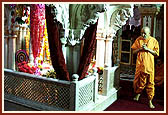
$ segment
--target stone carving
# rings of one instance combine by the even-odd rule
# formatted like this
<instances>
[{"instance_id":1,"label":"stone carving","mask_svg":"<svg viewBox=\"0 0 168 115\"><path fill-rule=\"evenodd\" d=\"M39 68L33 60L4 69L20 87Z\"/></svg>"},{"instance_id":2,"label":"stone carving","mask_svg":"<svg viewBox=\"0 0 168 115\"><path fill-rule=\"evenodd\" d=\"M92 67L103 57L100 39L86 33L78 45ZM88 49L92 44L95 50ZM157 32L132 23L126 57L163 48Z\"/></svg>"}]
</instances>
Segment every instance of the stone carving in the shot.
<instances>
[{"instance_id":1,"label":"stone carving","mask_svg":"<svg viewBox=\"0 0 168 115\"><path fill-rule=\"evenodd\" d=\"M68 42L69 43L71 44L68 44L73 46L80 43L80 39L81 40L84 33L84 30L80 29L69 29L68 32L69 33L67 38Z\"/></svg>"},{"instance_id":2,"label":"stone carving","mask_svg":"<svg viewBox=\"0 0 168 115\"><path fill-rule=\"evenodd\" d=\"M48 6L52 7L52 11L51 11L54 15L55 20L59 21L62 24L64 31L62 34L65 33L63 37L68 40L69 45L70 45L74 46L76 43L80 43L81 40L84 33L84 32L89 25L92 24L96 23L97 20L99 16L99 13L104 12L106 9L107 11L107 5L103 4L49 4ZM114 4L114 5L110 5L110 7L108 6L110 9L111 6L115 9L116 9L113 13L112 11L110 22L109 29L107 33L115 35L118 29L119 29L125 24L129 17L133 16L133 5L128 4L124 5L126 4L117 5L119 4Z\"/></svg>"},{"instance_id":3,"label":"stone carving","mask_svg":"<svg viewBox=\"0 0 168 115\"><path fill-rule=\"evenodd\" d=\"M51 8L51 13L52 13L54 17L54 21L57 22L59 22L60 23L62 28L60 28L60 38L62 45L66 46L64 45L67 44L67 39L69 35L69 4L60 4L56 3L58 4L46 4L46 6Z\"/></svg>"},{"instance_id":4,"label":"stone carving","mask_svg":"<svg viewBox=\"0 0 168 115\"><path fill-rule=\"evenodd\" d=\"M60 22L62 25L64 29L69 27L69 14L68 16L69 12L69 4L60 4L56 3L58 4L46 4L46 6L51 7L51 14L52 12L54 16L54 20Z\"/></svg>"},{"instance_id":5,"label":"stone carving","mask_svg":"<svg viewBox=\"0 0 168 115\"><path fill-rule=\"evenodd\" d=\"M101 12L104 12L105 10L105 5L103 4L70 4L69 9L70 13L69 11L70 19L70 28L71 30L69 31L70 33L68 37L68 40L69 42L72 46L76 44L76 43L80 43L81 40L85 30L86 30L87 26L88 28L90 24L94 24L96 23L99 16L100 11Z\"/></svg>"},{"instance_id":6,"label":"stone carving","mask_svg":"<svg viewBox=\"0 0 168 115\"><path fill-rule=\"evenodd\" d=\"M116 5L117 8L116 9L112 14L111 16L110 23L110 33L108 34L113 34L110 36L115 36L115 35L118 29L119 30L124 24L125 26L127 19L128 21L128 18L133 16L133 5L129 4L124 4L122 5Z\"/></svg>"},{"instance_id":7,"label":"stone carving","mask_svg":"<svg viewBox=\"0 0 168 115\"><path fill-rule=\"evenodd\" d=\"M103 4L70 4L70 28L75 29L82 29L86 28L91 24L97 23L96 22L97 20L99 15L97 15L101 12L104 12L105 10L105 5Z\"/></svg>"}]
</instances>

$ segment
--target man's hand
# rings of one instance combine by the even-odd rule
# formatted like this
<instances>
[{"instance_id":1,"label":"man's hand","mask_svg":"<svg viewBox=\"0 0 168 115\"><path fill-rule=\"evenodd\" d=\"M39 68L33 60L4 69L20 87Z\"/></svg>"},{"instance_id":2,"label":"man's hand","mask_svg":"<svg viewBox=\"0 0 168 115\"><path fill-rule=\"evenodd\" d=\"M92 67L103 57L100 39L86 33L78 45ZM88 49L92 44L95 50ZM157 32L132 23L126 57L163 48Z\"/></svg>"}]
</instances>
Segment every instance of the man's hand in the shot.
<instances>
[{"instance_id":1,"label":"man's hand","mask_svg":"<svg viewBox=\"0 0 168 115\"><path fill-rule=\"evenodd\" d=\"M143 44L142 46L145 51L149 51L148 46L147 48L146 44Z\"/></svg>"},{"instance_id":2,"label":"man's hand","mask_svg":"<svg viewBox=\"0 0 168 115\"><path fill-rule=\"evenodd\" d=\"M143 50L150 52L152 55L157 55L156 52L150 49L146 46L146 44L142 45Z\"/></svg>"},{"instance_id":3,"label":"man's hand","mask_svg":"<svg viewBox=\"0 0 168 115\"><path fill-rule=\"evenodd\" d=\"M139 53L138 52L143 50L143 47L140 48L135 50L133 50L133 54Z\"/></svg>"}]
</instances>

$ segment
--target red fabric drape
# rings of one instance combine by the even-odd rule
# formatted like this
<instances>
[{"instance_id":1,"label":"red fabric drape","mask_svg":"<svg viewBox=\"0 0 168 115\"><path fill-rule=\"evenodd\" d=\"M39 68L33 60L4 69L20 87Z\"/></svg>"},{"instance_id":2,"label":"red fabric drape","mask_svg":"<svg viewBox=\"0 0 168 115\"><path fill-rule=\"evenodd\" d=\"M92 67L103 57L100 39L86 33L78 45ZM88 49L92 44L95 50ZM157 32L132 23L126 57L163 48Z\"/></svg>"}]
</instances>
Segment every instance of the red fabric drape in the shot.
<instances>
[{"instance_id":1,"label":"red fabric drape","mask_svg":"<svg viewBox=\"0 0 168 115\"><path fill-rule=\"evenodd\" d=\"M96 38L97 26L98 22L97 20L96 24L89 25L91 26L87 28L83 37L85 38L84 43L83 51L80 59L80 62L78 70L79 80L83 79L86 75L87 72L92 58L95 50L96 44Z\"/></svg>"},{"instance_id":2,"label":"red fabric drape","mask_svg":"<svg viewBox=\"0 0 168 115\"><path fill-rule=\"evenodd\" d=\"M55 70L57 74L57 76L59 79L66 80L70 80L68 70L67 72L67 68L65 62L65 61L62 50L62 46L59 36L60 35L59 30L60 29L59 22L54 22L54 14L51 13L51 7L46 6L46 17L47 27L48 37L50 53L52 63L53 67Z\"/></svg>"}]
</instances>

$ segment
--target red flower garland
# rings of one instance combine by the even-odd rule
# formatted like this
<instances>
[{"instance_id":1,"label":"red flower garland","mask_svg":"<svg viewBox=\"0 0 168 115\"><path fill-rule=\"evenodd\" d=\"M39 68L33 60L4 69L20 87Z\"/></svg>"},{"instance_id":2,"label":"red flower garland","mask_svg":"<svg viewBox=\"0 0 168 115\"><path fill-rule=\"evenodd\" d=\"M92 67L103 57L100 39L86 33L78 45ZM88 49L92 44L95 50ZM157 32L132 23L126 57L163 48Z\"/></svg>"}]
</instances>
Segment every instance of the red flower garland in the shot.
<instances>
[{"instance_id":1,"label":"red flower garland","mask_svg":"<svg viewBox=\"0 0 168 115\"><path fill-rule=\"evenodd\" d=\"M45 5L43 4L33 4L29 7L31 8L30 18L31 34L30 32L31 36L32 49L34 60L39 56L39 55L41 48L40 49L41 45L42 39L44 35L45 25Z\"/></svg>"}]
</instances>

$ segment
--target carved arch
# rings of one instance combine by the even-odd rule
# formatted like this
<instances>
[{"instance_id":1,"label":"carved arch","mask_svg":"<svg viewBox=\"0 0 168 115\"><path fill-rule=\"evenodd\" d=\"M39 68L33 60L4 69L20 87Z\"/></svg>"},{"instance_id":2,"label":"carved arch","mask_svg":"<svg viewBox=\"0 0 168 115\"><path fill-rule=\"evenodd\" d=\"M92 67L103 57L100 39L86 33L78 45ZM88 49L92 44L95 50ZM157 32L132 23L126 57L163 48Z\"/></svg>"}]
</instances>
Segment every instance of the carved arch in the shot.
<instances>
[{"instance_id":1,"label":"carved arch","mask_svg":"<svg viewBox=\"0 0 168 115\"><path fill-rule=\"evenodd\" d=\"M122 26L126 24L126 22L128 19L128 18L133 16L133 5L131 4L124 4L123 5L119 5L115 6L117 7L115 11L112 12L110 19L110 23L109 27L111 31L110 35L111 34L113 34L113 37L116 33L118 29L119 30Z\"/></svg>"},{"instance_id":2,"label":"carved arch","mask_svg":"<svg viewBox=\"0 0 168 115\"><path fill-rule=\"evenodd\" d=\"M103 4L70 4L70 28L73 29L86 29L86 26L87 28L90 24L91 22L92 24L96 23L96 22L98 18L98 13L101 12L105 11L105 5Z\"/></svg>"}]
</instances>

